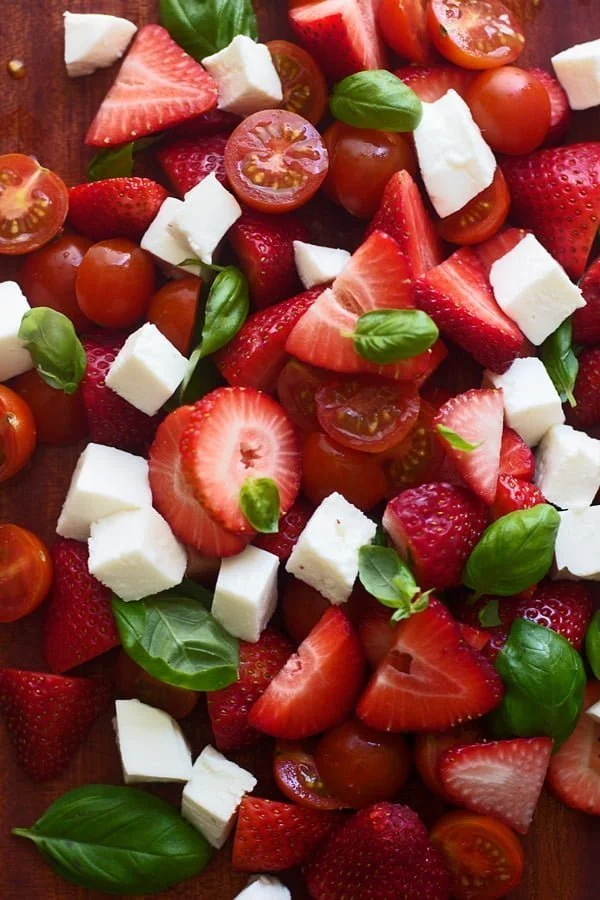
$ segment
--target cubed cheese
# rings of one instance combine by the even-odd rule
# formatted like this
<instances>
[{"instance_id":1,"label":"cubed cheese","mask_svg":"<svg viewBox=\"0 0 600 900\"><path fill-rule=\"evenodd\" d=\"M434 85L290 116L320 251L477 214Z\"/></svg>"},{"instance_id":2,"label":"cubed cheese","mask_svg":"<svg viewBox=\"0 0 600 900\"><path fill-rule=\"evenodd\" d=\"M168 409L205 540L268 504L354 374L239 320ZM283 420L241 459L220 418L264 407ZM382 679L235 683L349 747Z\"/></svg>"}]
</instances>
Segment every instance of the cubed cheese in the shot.
<instances>
[{"instance_id":1,"label":"cubed cheese","mask_svg":"<svg viewBox=\"0 0 600 900\"><path fill-rule=\"evenodd\" d=\"M312 244L301 241L293 241L296 267L301 281L307 290L315 286L331 282L340 274L350 258L351 254L345 250L326 247Z\"/></svg>"},{"instance_id":2,"label":"cubed cheese","mask_svg":"<svg viewBox=\"0 0 600 900\"><path fill-rule=\"evenodd\" d=\"M593 506L582 509L573 509L559 513L560 521L555 548L556 573L559 578L577 578L585 580L600 581L600 506Z\"/></svg>"},{"instance_id":3,"label":"cubed cheese","mask_svg":"<svg viewBox=\"0 0 600 900\"><path fill-rule=\"evenodd\" d=\"M198 275L200 270L197 265L180 266L180 264L191 257L190 249L186 241L172 230L170 226L177 214L183 209L184 201L169 196L162 204L158 213L141 239L140 246L158 260L183 272Z\"/></svg>"},{"instance_id":4,"label":"cubed cheese","mask_svg":"<svg viewBox=\"0 0 600 900\"><path fill-rule=\"evenodd\" d=\"M30 353L24 346L18 335L22 319L25 313L30 310L30 306L17 283L13 281L6 281L0 284L0 382L10 379L32 368L33 362Z\"/></svg>"},{"instance_id":5,"label":"cubed cheese","mask_svg":"<svg viewBox=\"0 0 600 900\"><path fill-rule=\"evenodd\" d=\"M455 90L450 90L434 103L424 102L422 119L414 132L415 145L423 181L433 205L439 216L446 217L461 209L492 183L496 168L496 161L494 155L474 121L468 106Z\"/></svg>"},{"instance_id":6,"label":"cubed cheese","mask_svg":"<svg viewBox=\"0 0 600 900\"><path fill-rule=\"evenodd\" d=\"M238 894L234 900L291 900L291 894L288 888L282 884L279 880L271 876L262 875L251 878L247 887Z\"/></svg>"},{"instance_id":7,"label":"cubed cheese","mask_svg":"<svg viewBox=\"0 0 600 900\"><path fill-rule=\"evenodd\" d=\"M194 764L191 779L183 790L181 814L196 828L202 833L212 846L219 848L223 846L232 830L236 813L244 795L253 790L257 782L252 774L229 760L208 744L204 749Z\"/></svg>"},{"instance_id":8,"label":"cubed cheese","mask_svg":"<svg viewBox=\"0 0 600 900\"><path fill-rule=\"evenodd\" d=\"M340 604L347 601L352 591L358 572L358 557L360 547L370 543L376 532L376 524L338 493L331 493L316 509L294 547L286 566L288 572L313 587L333 604Z\"/></svg>"},{"instance_id":9,"label":"cubed cheese","mask_svg":"<svg viewBox=\"0 0 600 900\"><path fill-rule=\"evenodd\" d=\"M532 234L528 234L509 252L493 263L490 273L490 280L498 304L507 315L514 320L525 335L535 346L539 345L559 327L561 323L577 309L587 305L578 286L571 282L564 270Z\"/></svg>"},{"instance_id":10,"label":"cubed cheese","mask_svg":"<svg viewBox=\"0 0 600 900\"><path fill-rule=\"evenodd\" d=\"M581 110L600 105L600 38L584 43L575 45L553 56L551 61L558 79L567 94L570 106L575 110Z\"/></svg>"},{"instance_id":11,"label":"cubed cheese","mask_svg":"<svg viewBox=\"0 0 600 900\"><path fill-rule=\"evenodd\" d=\"M171 716L164 711L145 704L136 699L116 700L115 727L125 783L154 782L187 782L192 776L193 771L192 767L191 752L179 725Z\"/></svg>"},{"instance_id":12,"label":"cubed cheese","mask_svg":"<svg viewBox=\"0 0 600 900\"><path fill-rule=\"evenodd\" d=\"M600 699L585 711L587 715L591 717L594 721L600 724Z\"/></svg>"},{"instance_id":13,"label":"cubed cheese","mask_svg":"<svg viewBox=\"0 0 600 900\"><path fill-rule=\"evenodd\" d=\"M188 256L190 251L204 263L212 264L213 254L218 245L229 229L241 215L241 209L235 197L221 185L213 171L186 194L183 205L175 215L169 227L177 238L188 244Z\"/></svg>"},{"instance_id":14,"label":"cubed cheese","mask_svg":"<svg viewBox=\"0 0 600 900\"><path fill-rule=\"evenodd\" d=\"M538 448L536 455L536 465L535 482L547 499L561 509L566 509L590 506L600 487L600 441L592 438L586 434L567 425L562 424L554 426L547 431Z\"/></svg>"},{"instance_id":15,"label":"cubed cheese","mask_svg":"<svg viewBox=\"0 0 600 900\"><path fill-rule=\"evenodd\" d=\"M137 30L136 26L126 19L111 15L97 14L74 14L67 11L64 15L65 41L65 63L69 77L76 77L90 74L98 69L108 67L121 58Z\"/></svg>"},{"instance_id":16,"label":"cubed cheese","mask_svg":"<svg viewBox=\"0 0 600 900\"><path fill-rule=\"evenodd\" d=\"M554 425L563 423L565 418L560 398L541 360L535 357L517 358L505 373L500 375L489 371L485 373L485 381L502 390L506 423L517 432L528 446L532 447L537 445L547 431Z\"/></svg>"},{"instance_id":17,"label":"cubed cheese","mask_svg":"<svg viewBox=\"0 0 600 900\"><path fill-rule=\"evenodd\" d=\"M174 536L167 522L151 506L143 509L117 513L94 522L91 527L88 568L91 574L108 587L124 601L137 600L181 584L187 565L186 551Z\"/></svg>"},{"instance_id":18,"label":"cubed cheese","mask_svg":"<svg viewBox=\"0 0 600 900\"><path fill-rule=\"evenodd\" d=\"M90 443L79 457L57 525L57 533L61 536L83 541L89 537L92 522L121 511L152 506L152 498L148 475L148 464L145 459L112 447Z\"/></svg>"},{"instance_id":19,"label":"cubed cheese","mask_svg":"<svg viewBox=\"0 0 600 900\"><path fill-rule=\"evenodd\" d=\"M237 35L228 46L216 53L203 59L202 63L217 83L219 96L218 104L220 108L244 117L259 111L279 106L283 98L281 82L267 45L257 43L245 35Z\"/></svg>"},{"instance_id":20,"label":"cubed cheese","mask_svg":"<svg viewBox=\"0 0 600 900\"><path fill-rule=\"evenodd\" d=\"M222 559L213 599L212 614L230 634L249 642L257 642L273 614L277 603L277 577L280 559L272 553L250 545L238 555Z\"/></svg>"},{"instance_id":21,"label":"cubed cheese","mask_svg":"<svg viewBox=\"0 0 600 900\"><path fill-rule=\"evenodd\" d=\"M158 329L154 324L147 323L129 336L115 359L106 378L106 384L114 391L138 409L150 416L154 415L172 395L183 379L186 371L188 361Z\"/></svg>"}]
</instances>

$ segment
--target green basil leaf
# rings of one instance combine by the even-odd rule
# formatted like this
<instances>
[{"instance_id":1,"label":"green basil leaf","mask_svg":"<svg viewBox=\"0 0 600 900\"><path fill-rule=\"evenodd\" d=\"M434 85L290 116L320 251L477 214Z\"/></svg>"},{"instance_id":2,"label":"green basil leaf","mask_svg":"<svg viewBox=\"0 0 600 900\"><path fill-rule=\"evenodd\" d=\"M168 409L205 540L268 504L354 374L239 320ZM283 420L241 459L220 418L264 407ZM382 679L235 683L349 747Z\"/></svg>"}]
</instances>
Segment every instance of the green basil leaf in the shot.
<instances>
[{"instance_id":1,"label":"green basil leaf","mask_svg":"<svg viewBox=\"0 0 600 900\"><path fill-rule=\"evenodd\" d=\"M571 407L575 407L576 403L573 393L575 383L579 368L579 364L572 345L572 328L571 319L566 319L557 330L546 339L540 349L540 357L553 383L563 402L568 401Z\"/></svg>"},{"instance_id":2,"label":"green basil leaf","mask_svg":"<svg viewBox=\"0 0 600 900\"><path fill-rule=\"evenodd\" d=\"M350 75L335 85L330 101L330 111L335 118L351 126L368 129L376 129L389 132L409 132L416 128L422 117L422 103L418 96L397 77L387 70L369 70Z\"/></svg>"},{"instance_id":3,"label":"green basil leaf","mask_svg":"<svg viewBox=\"0 0 600 900\"><path fill-rule=\"evenodd\" d=\"M501 620L499 614L499 601L497 598L493 598L484 606L478 611L478 619L480 624L484 629L501 625Z\"/></svg>"},{"instance_id":4,"label":"green basil leaf","mask_svg":"<svg viewBox=\"0 0 600 900\"><path fill-rule=\"evenodd\" d=\"M458 434L452 430L441 424L437 424L436 430L445 442L454 449L464 452L471 452L479 448L482 444L471 444Z\"/></svg>"},{"instance_id":5,"label":"green basil leaf","mask_svg":"<svg viewBox=\"0 0 600 900\"><path fill-rule=\"evenodd\" d=\"M588 626L585 637L585 647L587 659L595 678L600 680L600 610L596 610Z\"/></svg>"},{"instance_id":6,"label":"green basil leaf","mask_svg":"<svg viewBox=\"0 0 600 900\"><path fill-rule=\"evenodd\" d=\"M469 557L463 575L464 584L478 593L507 596L519 593L542 579L550 569L553 559L555 542L560 520L558 512L548 504L540 504L532 508L513 512L497 520L488 527Z\"/></svg>"},{"instance_id":7,"label":"green basil leaf","mask_svg":"<svg viewBox=\"0 0 600 900\"><path fill-rule=\"evenodd\" d=\"M196 60L200 60L228 46L237 35L244 34L256 40L258 36L258 25L251 0L159 0L160 21L177 43Z\"/></svg>"},{"instance_id":8,"label":"green basil leaf","mask_svg":"<svg viewBox=\"0 0 600 900\"><path fill-rule=\"evenodd\" d=\"M202 871L211 858L212 850L205 838L164 801L150 794L132 788L101 785L87 785L69 791L54 802L32 828L14 828L12 834L32 841L58 874L90 891L129 895L151 894L165 890Z\"/></svg>"},{"instance_id":9,"label":"green basil leaf","mask_svg":"<svg viewBox=\"0 0 600 900\"><path fill-rule=\"evenodd\" d=\"M280 507L280 497L277 485L271 478L247 478L240 490L240 507L247 520L255 531L268 534L277 533L279 529Z\"/></svg>"},{"instance_id":10,"label":"green basil leaf","mask_svg":"<svg viewBox=\"0 0 600 900\"><path fill-rule=\"evenodd\" d=\"M381 365L389 364L415 356L429 349L439 337L438 328L430 317L419 309L381 309L362 314L358 319L354 332L350 335L353 339L356 352L368 361Z\"/></svg>"},{"instance_id":11,"label":"green basil leaf","mask_svg":"<svg viewBox=\"0 0 600 900\"><path fill-rule=\"evenodd\" d=\"M386 547L388 546L388 542L387 535L382 525L378 523L376 533L373 539L372 544L377 546Z\"/></svg>"},{"instance_id":12,"label":"green basil leaf","mask_svg":"<svg viewBox=\"0 0 600 900\"><path fill-rule=\"evenodd\" d=\"M37 307L24 314L19 331L19 337L24 343L31 355L37 371L44 382L54 388L69 394L75 393L85 373L87 364L86 354L71 322L67 317L51 308Z\"/></svg>"},{"instance_id":13,"label":"green basil leaf","mask_svg":"<svg viewBox=\"0 0 600 900\"><path fill-rule=\"evenodd\" d=\"M233 266L228 266L217 274L210 289L206 304L204 321L199 351L202 358L214 353L230 342L245 322L249 311L249 294L247 280L241 271Z\"/></svg>"},{"instance_id":14,"label":"green basil leaf","mask_svg":"<svg viewBox=\"0 0 600 900\"><path fill-rule=\"evenodd\" d=\"M397 622L427 608L430 593L422 594L409 568L400 558L395 549L377 544L369 544L361 547L359 551L359 578L365 590L386 606L395 610L392 619Z\"/></svg>"},{"instance_id":15,"label":"green basil leaf","mask_svg":"<svg viewBox=\"0 0 600 900\"><path fill-rule=\"evenodd\" d=\"M87 178L88 182L120 177L130 177L133 171L134 154L143 150L162 140L164 135L153 135L130 142L118 147L99 151L90 161L87 172Z\"/></svg>"},{"instance_id":16,"label":"green basil leaf","mask_svg":"<svg viewBox=\"0 0 600 900\"><path fill-rule=\"evenodd\" d=\"M209 358L202 359L198 347L190 356L186 373L178 392L179 405L192 404L216 388L225 384L213 360ZM177 406L176 402L173 407Z\"/></svg>"}]
</instances>

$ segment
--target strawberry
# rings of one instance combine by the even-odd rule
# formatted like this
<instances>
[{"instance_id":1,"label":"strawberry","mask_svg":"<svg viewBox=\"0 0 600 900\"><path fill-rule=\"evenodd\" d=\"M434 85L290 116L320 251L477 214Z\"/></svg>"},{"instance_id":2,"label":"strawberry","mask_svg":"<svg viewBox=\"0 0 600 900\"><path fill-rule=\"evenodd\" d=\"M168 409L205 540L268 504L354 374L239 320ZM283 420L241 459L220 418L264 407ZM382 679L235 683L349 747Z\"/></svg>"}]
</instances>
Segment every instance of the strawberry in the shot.
<instances>
[{"instance_id":1,"label":"strawberry","mask_svg":"<svg viewBox=\"0 0 600 900\"><path fill-rule=\"evenodd\" d=\"M164 28L158 25L146 25L140 29L113 83L87 133L86 144L93 146L115 146L160 131L206 112L216 106L218 94L216 82L196 61L177 45Z\"/></svg>"},{"instance_id":2,"label":"strawberry","mask_svg":"<svg viewBox=\"0 0 600 900\"><path fill-rule=\"evenodd\" d=\"M390 609L372 598L360 612L357 628L360 642L368 661L373 668L377 666L389 651L392 646L397 625L392 622Z\"/></svg>"},{"instance_id":3,"label":"strawberry","mask_svg":"<svg viewBox=\"0 0 600 900\"><path fill-rule=\"evenodd\" d=\"M44 634L44 653L50 668L55 672L62 673L108 651L121 643L111 607L111 591L89 574L87 544L71 540L58 539L52 550L54 570L53 583L46 615Z\"/></svg>"},{"instance_id":4,"label":"strawberry","mask_svg":"<svg viewBox=\"0 0 600 900\"><path fill-rule=\"evenodd\" d=\"M575 407L569 409L568 420L578 427L585 429L600 425L600 347L588 347L579 356L579 368L573 392L576 403Z\"/></svg>"},{"instance_id":5,"label":"strawberry","mask_svg":"<svg viewBox=\"0 0 600 900\"><path fill-rule=\"evenodd\" d=\"M240 118L234 114L218 108L216 106L206 112L184 121L168 130L168 136L174 139L206 137L221 134L230 134L240 123Z\"/></svg>"},{"instance_id":6,"label":"strawberry","mask_svg":"<svg viewBox=\"0 0 600 900\"><path fill-rule=\"evenodd\" d=\"M444 753L449 749L458 746L469 745L483 741L484 735L481 722L477 720L456 727L447 731L419 733L415 736L414 745L414 758L416 768L421 779L429 790L436 795L444 797L444 792L439 773L439 762Z\"/></svg>"},{"instance_id":7,"label":"strawberry","mask_svg":"<svg viewBox=\"0 0 600 900\"><path fill-rule=\"evenodd\" d=\"M503 475L498 478L497 491L490 510L491 518L495 520L517 510L528 509L547 502L540 490L532 483L507 475Z\"/></svg>"},{"instance_id":8,"label":"strawberry","mask_svg":"<svg viewBox=\"0 0 600 900\"><path fill-rule=\"evenodd\" d=\"M224 162L224 151L228 139L226 135L217 134L212 136L182 139L173 143L158 147L157 157L161 166L178 195L182 197L213 171L218 180L224 185L227 180Z\"/></svg>"},{"instance_id":9,"label":"strawberry","mask_svg":"<svg viewBox=\"0 0 600 900\"><path fill-rule=\"evenodd\" d=\"M180 453L180 440L194 413L193 406L184 406L173 411L159 426L149 452L149 478L155 507L167 521L178 538L206 557L225 557L239 554L247 544L245 539L226 531L212 519L196 498L182 471Z\"/></svg>"},{"instance_id":10,"label":"strawberry","mask_svg":"<svg viewBox=\"0 0 600 900\"><path fill-rule=\"evenodd\" d=\"M503 432L500 453L500 461L499 474L511 476L523 480L529 481L533 478L535 470L535 458L532 451L515 431L505 425Z\"/></svg>"},{"instance_id":11,"label":"strawberry","mask_svg":"<svg viewBox=\"0 0 600 900\"><path fill-rule=\"evenodd\" d=\"M592 595L589 587L583 582L563 581L558 580L542 582L531 600L520 600L517 615L542 626L550 628L568 640L577 651L581 649L585 635L593 610Z\"/></svg>"},{"instance_id":12,"label":"strawberry","mask_svg":"<svg viewBox=\"0 0 600 900\"><path fill-rule=\"evenodd\" d=\"M251 709L249 716L249 725L275 737L294 740L311 736L342 722L352 709L362 682L364 669L364 658L359 641L348 619L339 608L330 607L283 667Z\"/></svg>"},{"instance_id":13,"label":"strawberry","mask_svg":"<svg viewBox=\"0 0 600 900\"><path fill-rule=\"evenodd\" d=\"M433 102L439 99L451 89L455 90L460 96L464 98L477 73L448 64L440 64L431 66L409 65L395 70L394 74L413 90L422 101Z\"/></svg>"},{"instance_id":14,"label":"strawberry","mask_svg":"<svg viewBox=\"0 0 600 900\"><path fill-rule=\"evenodd\" d=\"M381 802L357 812L340 828L332 832L324 845L306 867L305 873L311 897L327 900L344 900L351 897L363 900L448 900L450 895L448 875L441 854L430 844L427 831L417 814L406 806L385 802Z\"/></svg>"},{"instance_id":15,"label":"strawberry","mask_svg":"<svg viewBox=\"0 0 600 900\"><path fill-rule=\"evenodd\" d=\"M223 689L207 693L208 710L212 730L217 748L224 753L252 745L264 739L264 735L251 727L248 722L248 713L253 704L262 694L293 652L293 647L281 634L268 627L261 635L257 643L240 642L239 673L237 682Z\"/></svg>"},{"instance_id":16,"label":"strawberry","mask_svg":"<svg viewBox=\"0 0 600 900\"><path fill-rule=\"evenodd\" d=\"M575 311L572 318L573 340L578 343L587 344L600 344L600 257L592 264L584 275L579 285L587 305Z\"/></svg>"},{"instance_id":17,"label":"strawberry","mask_svg":"<svg viewBox=\"0 0 600 900\"><path fill-rule=\"evenodd\" d=\"M530 155L503 159L502 167L512 197L511 216L518 224L530 229L573 279L578 279L582 276L600 221L600 142L590 142L541 150Z\"/></svg>"},{"instance_id":18,"label":"strawberry","mask_svg":"<svg viewBox=\"0 0 600 900\"><path fill-rule=\"evenodd\" d=\"M511 228L506 228L487 240L471 248L483 266L487 277L492 267L493 263L515 248L528 233L525 229Z\"/></svg>"},{"instance_id":19,"label":"strawberry","mask_svg":"<svg viewBox=\"0 0 600 900\"><path fill-rule=\"evenodd\" d=\"M490 641L490 635L484 629L478 628L462 623L458 623L462 640L471 647L478 651L483 651Z\"/></svg>"},{"instance_id":20,"label":"strawberry","mask_svg":"<svg viewBox=\"0 0 600 900\"><path fill-rule=\"evenodd\" d=\"M446 343L447 355L441 365L422 388L421 397L437 410L450 399L471 389L480 387L482 383L483 369L473 358L470 354L451 342Z\"/></svg>"},{"instance_id":21,"label":"strawberry","mask_svg":"<svg viewBox=\"0 0 600 900\"><path fill-rule=\"evenodd\" d=\"M439 764L440 777L446 796L454 803L480 814L495 817L521 834L528 832L542 788L552 751L553 742L549 737L505 740L451 748L444 753Z\"/></svg>"},{"instance_id":22,"label":"strawberry","mask_svg":"<svg viewBox=\"0 0 600 900\"><path fill-rule=\"evenodd\" d=\"M436 482L403 491L388 503L383 518L383 525L399 554L409 561L417 581L422 589L434 588L441 590L461 583L463 569L469 555L485 529L489 517L483 502L468 490L459 486Z\"/></svg>"},{"instance_id":23,"label":"strawberry","mask_svg":"<svg viewBox=\"0 0 600 900\"><path fill-rule=\"evenodd\" d=\"M282 518L279 523L279 531L274 534L267 534L259 535L254 541L255 546L259 547L279 557L282 562L286 562L290 555L294 546L312 515L314 508L309 502L300 497Z\"/></svg>"},{"instance_id":24,"label":"strawberry","mask_svg":"<svg viewBox=\"0 0 600 900\"><path fill-rule=\"evenodd\" d=\"M544 141L545 146L555 145L561 143L563 137L568 128L571 117L571 112L567 96L559 82L546 70L539 68L531 68L527 70L537 78L546 89L550 99L551 117L549 130Z\"/></svg>"},{"instance_id":25,"label":"strawberry","mask_svg":"<svg viewBox=\"0 0 600 900\"><path fill-rule=\"evenodd\" d=\"M77 231L95 241L119 237L129 238L134 241L139 241L157 214L168 193L164 187L147 178L133 177L105 179L72 187L69 192L69 224Z\"/></svg>"},{"instance_id":26,"label":"strawberry","mask_svg":"<svg viewBox=\"0 0 600 900\"><path fill-rule=\"evenodd\" d=\"M39 781L53 779L68 765L96 719L109 705L111 697L110 683L104 679L88 678L77 678L5 668L0 670L0 711L4 717L9 737L14 746L20 763L31 779Z\"/></svg>"},{"instance_id":27,"label":"strawberry","mask_svg":"<svg viewBox=\"0 0 600 900\"><path fill-rule=\"evenodd\" d=\"M568 806L596 816L600 815L600 724L584 711L600 701L600 681L590 681L586 686L583 709L579 720L572 734L552 758L548 771L548 783L556 795Z\"/></svg>"}]
</instances>

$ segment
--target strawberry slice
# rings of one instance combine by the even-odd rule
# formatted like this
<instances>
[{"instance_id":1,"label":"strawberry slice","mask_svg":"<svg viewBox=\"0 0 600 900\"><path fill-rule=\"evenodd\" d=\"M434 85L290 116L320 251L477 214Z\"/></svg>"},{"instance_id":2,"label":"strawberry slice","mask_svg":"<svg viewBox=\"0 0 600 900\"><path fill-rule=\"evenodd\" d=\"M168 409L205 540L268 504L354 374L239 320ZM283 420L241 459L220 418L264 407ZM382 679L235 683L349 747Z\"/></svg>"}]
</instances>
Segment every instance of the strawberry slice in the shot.
<instances>
[{"instance_id":1,"label":"strawberry slice","mask_svg":"<svg viewBox=\"0 0 600 900\"><path fill-rule=\"evenodd\" d=\"M462 640L471 647L478 651L482 651L489 644L490 636L485 630L468 625L463 623L459 623L459 628Z\"/></svg>"},{"instance_id":2,"label":"strawberry slice","mask_svg":"<svg viewBox=\"0 0 600 900\"><path fill-rule=\"evenodd\" d=\"M579 285L587 305L575 311L572 318L573 332L573 340L578 343L589 344L600 344L600 257L588 268Z\"/></svg>"},{"instance_id":3,"label":"strawberry slice","mask_svg":"<svg viewBox=\"0 0 600 900\"><path fill-rule=\"evenodd\" d=\"M544 141L545 146L560 144L570 123L571 112L567 96L559 82L546 70L539 68L529 68L528 71L532 74L543 84L547 91L550 99L551 117L549 130Z\"/></svg>"},{"instance_id":4,"label":"strawberry slice","mask_svg":"<svg viewBox=\"0 0 600 900\"><path fill-rule=\"evenodd\" d=\"M501 444L499 474L510 476L530 482L535 473L535 458L532 451L515 431L506 425L503 431Z\"/></svg>"},{"instance_id":5,"label":"strawberry slice","mask_svg":"<svg viewBox=\"0 0 600 900\"><path fill-rule=\"evenodd\" d=\"M168 194L165 188L148 178L128 177L126 178L112 178L74 186L69 190L69 224L77 231L95 241L119 237L139 241L155 217Z\"/></svg>"},{"instance_id":6,"label":"strawberry slice","mask_svg":"<svg viewBox=\"0 0 600 900\"><path fill-rule=\"evenodd\" d=\"M86 144L93 146L115 146L164 129L206 112L216 106L218 94L216 83L203 67L176 44L165 29L158 25L146 25L140 29L123 63L115 81L109 91L87 133Z\"/></svg>"},{"instance_id":7,"label":"strawberry slice","mask_svg":"<svg viewBox=\"0 0 600 900\"><path fill-rule=\"evenodd\" d=\"M408 65L395 70L394 74L413 90L422 101L429 102L434 102L446 94L448 90L453 89L464 99L467 92L477 73L448 64L441 64L432 66Z\"/></svg>"},{"instance_id":8,"label":"strawberry slice","mask_svg":"<svg viewBox=\"0 0 600 900\"><path fill-rule=\"evenodd\" d=\"M440 778L446 795L452 802L479 814L493 816L521 834L525 834L530 826L543 785L551 754L553 743L550 738L532 738L500 741L455 747L445 752L439 763Z\"/></svg>"},{"instance_id":9,"label":"strawberry slice","mask_svg":"<svg viewBox=\"0 0 600 900\"><path fill-rule=\"evenodd\" d=\"M548 782L554 793L568 806L593 815L600 815L600 724L584 712L600 700L600 681L590 681L586 686L583 711L575 729L571 735L552 758L548 771Z\"/></svg>"},{"instance_id":10,"label":"strawberry slice","mask_svg":"<svg viewBox=\"0 0 600 900\"><path fill-rule=\"evenodd\" d=\"M277 738L300 739L316 734L342 722L352 709L362 682L364 670L364 656L358 639L348 619L339 608L331 607L323 616L251 709L249 719L251 726Z\"/></svg>"},{"instance_id":11,"label":"strawberry slice","mask_svg":"<svg viewBox=\"0 0 600 900\"><path fill-rule=\"evenodd\" d=\"M221 183L225 184L227 180L224 162L224 153L228 135L218 135L184 139L158 148L156 156L161 166L178 195L182 197L212 172Z\"/></svg>"},{"instance_id":12,"label":"strawberry slice","mask_svg":"<svg viewBox=\"0 0 600 900\"><path fill-rule=\"evenodd\" d=\"M485 272L488 277L493 264L499 259L515 248L528 233L525 229L511 228L506 228L487 240L477 245L472 248L484 268Z\"/></svg>"},{"instance_id":13,"label":"strawberry slice","mask_svg":"<svg viewBox=\"0 0 600 900\"><path fill-rule=\"evenodd\" d=\"M491 519L497 519L517 510L529 509L539 504L547 503L546 499L538 488L530 482L508 475L500 475L498 478L496 494L490 509Z\"/></svg>"}]
</instances>

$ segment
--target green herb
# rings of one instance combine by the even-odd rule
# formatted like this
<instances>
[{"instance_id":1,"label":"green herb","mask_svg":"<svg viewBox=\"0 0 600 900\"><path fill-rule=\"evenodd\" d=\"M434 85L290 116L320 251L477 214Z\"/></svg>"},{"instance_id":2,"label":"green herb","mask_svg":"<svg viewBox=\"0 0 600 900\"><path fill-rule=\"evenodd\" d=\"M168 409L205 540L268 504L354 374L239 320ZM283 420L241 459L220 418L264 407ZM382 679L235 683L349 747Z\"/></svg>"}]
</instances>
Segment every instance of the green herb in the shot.
<instances>
[{"instance_id":1,"label":"green herb","mask_svg":"<svg viewBox=\"0 0 600 900\"><path fill-rule=\"evenodd\" d=\"M547 338L540 348L540 357L553 383L563 402L568 401L571 407L575 407L576 403L573 393L575 383L579 368L579 364L572 345L572 328L571 319L566 319L556 331Z\"/></svg>"},{"instance_id":2,"label":"green herb","mask_svg":"<svg viewBox=\"0 0 600 900\"><path fill-rule=\"evenodd\" d=\"M99 151L90 161L87 172L87 178L88 182L120 177L130 177L133 171L134 154L143 150L163 140L163 135L151 135L122 145L118 147Z\"/></svg>"},{"instance_id":3,"label":"green herb","mask_svg":"<svg viewBox=\"0 0 600 900\"><path fill-rule=\"evenodd\" d=\"M354 333L345 333L344 336L352 337L355 349L358 354L369 361L381 365L389 364L415 356L429 349L435 342L439 335L438 328L430 317L422 311L413 309L382 309L365 313L359 316Z\"/></svg>"},{"instance_id":4,"label":"green herb","mask_svg":"<svg viewBox=\"0 0 600 900\"><path fill-rule=\"evenodd\" d=\"M435 428L445 442L454 449L464 452L470 453L477 449L481 446L481 443L475 444L470 443L458 434L444 425L438 424Z\"/></svg>"},{"instance_id":5,"label":"green herb","mask_svg":"<svg viewBox=\"0 0 600 900\"><path fill-rule=\"evenodd\" d=\"M237 35L246 35L256 40L258 36L258 25L251 0L159 0L160 21L177 43L196 60L200 60L228 46Z\"/></svg>"},{"instance_id":6,"label":"green herb","mask_svg":"<svg viewBox=\"0 0 600 900\"><path fill-rule=\"evenodd\" d=\"M392 132L409 132L416 128L422 117L422 103L418 96L396 76L385 70L369 70L350 75L335 85L330 101L330 111L335 118L354 127Z\"/></svg>"},{"instance_id":7,"label":"green herb","mask_svg":"<svg viewBox=\"0 0 600 900\"><path fill-rule=\"evenodd\" d=\"M376 546L387 547L388 545L388 541L386 533L382 525L378 523L376 533L373 539L372 544Z\"/></svg>"},{"instance_id":8,"label":"green herb","mask_svg":"<svg viewBox=\"0 0 600 900\"><path fill-rule=\"evenodd\" d=\"M71 395L76 391L85 373L87 364L86 354L71 322L67 317L51 308L37 307L25 313L21 322L18 335L30 352L37 371L44 382L54 388Z\"/></svg>"},{"instance_id":9,"label":"green herb","mask_svg":"<svg viewBox=\"0 0 600 900\"><path fill-rule=\"evenodd\" d=\"M216 388L225 384L212 358L201 359L196 349L190 357L185 377L176 395L177 399L172 405L173 409L178 405L192 404Z\"/></svg>"},{"instance_id":10,"label":"green herb","mask_svg":"<svg viewBox=\"0 0 600 900\"><path fill-rule=\"evenodd\" d=\"M427 608L430 593L422 594L409 568L400 558L394 549L375 544L361 546L359 553L359 578L364 588L382 604L395 610L391 620L396 621L404 619Z\"/></svg>"},{"instance_id":11,"label":"green herb","mask_svg":"<svg viewBox=\"0 0 600 900\"><path fill-rule=\"evenodd\" d=\"M588 626L585 637L585 649L588 662L595 678L600 680L600 610L596 610Z\"/></svg>"},{"instance_id":12,"label":"green herb","mask_svg":"<svg viewBox=\"0 0 600 900\"><path fill-rule=\"evenodd\" d=\"M501 620L499 614L499 601L497 598L493 598L483 607L478 611L478 618L480 625L484 628L488 628L501 625Z\"/></svg>"},{"instance_id":13,"label":"green herb","mask_svg":"<svg viewBox=\"0 0 600 900\"><path fill-rule=\"evenodd\" d=\"M271 478L247 478L240 491L240 507L247 520L255 531L268 534L278 532L279 528L280 506L280 497L277 485Z\"/></svg>"}]
</instances>

